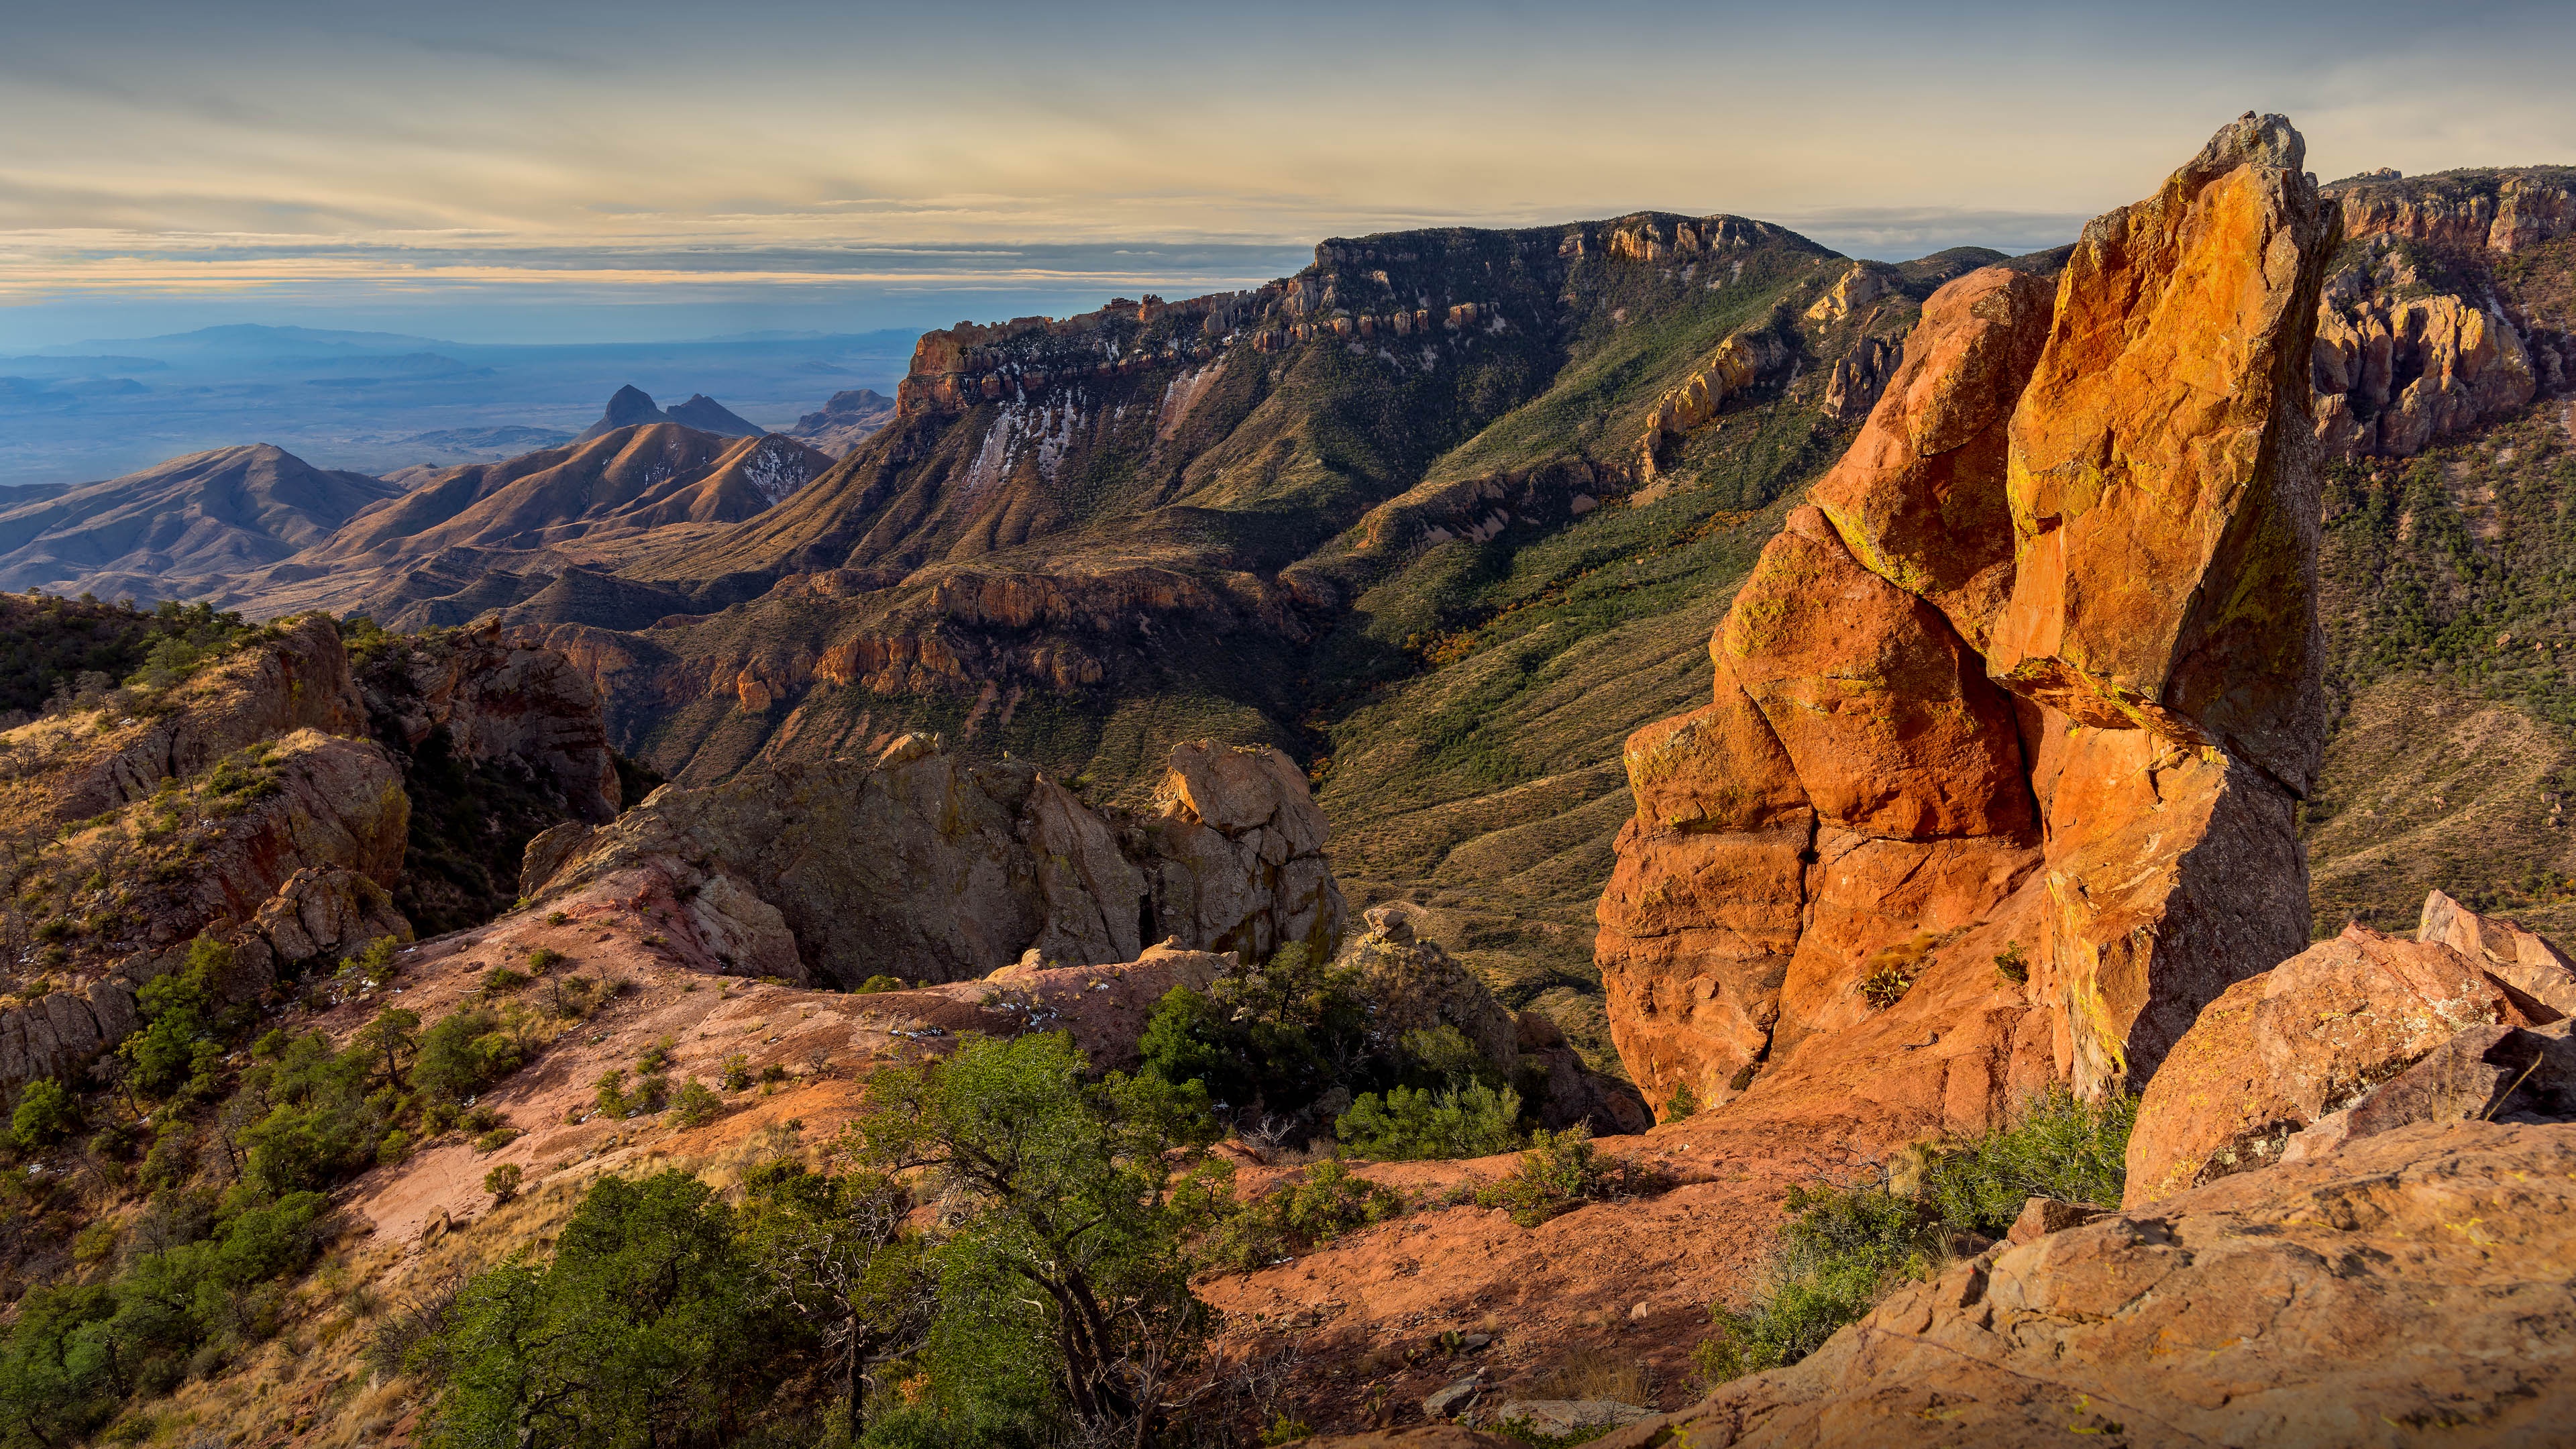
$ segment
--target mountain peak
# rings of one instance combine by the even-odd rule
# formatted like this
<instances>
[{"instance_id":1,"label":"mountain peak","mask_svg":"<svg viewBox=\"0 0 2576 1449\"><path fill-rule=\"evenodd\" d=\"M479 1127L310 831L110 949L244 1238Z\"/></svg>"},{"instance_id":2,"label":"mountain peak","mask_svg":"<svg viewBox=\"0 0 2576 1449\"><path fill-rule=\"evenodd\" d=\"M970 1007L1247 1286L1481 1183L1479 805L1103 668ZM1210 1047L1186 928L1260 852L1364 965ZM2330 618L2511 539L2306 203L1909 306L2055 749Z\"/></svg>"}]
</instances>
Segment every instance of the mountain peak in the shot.
<instances>
[{"instance_id":1,"label":"mountain peak","mask_svg":"<svg viewBox=\"0 0 2576 1449\"><path fill-rule=\"evenodd\" d=\"M687 401L669 409L666 414L669 420L704 431L724 436L759 436L766 430L742 418L705 394L693 394Z\"/></svg>"},{"instance_id":2,"label":"mountain peak","mask_svg":"<svg viewBox=\"0 0 2576 1449\"><path fill-rule=\"evenodd\" d=\"M610 398L601 421L611 426L624 426L640 423L666 420L666 415L660 410L651 396L630 383L622 387Z\"/></svg>"},{"instance_id":3,"label":"mountain peak","mask_svg":"<svg viewBox=\"0 0 2576 1449\"><path fill-rule=\"evenodd\" d=\"M621 428L654 423L673 423L720 436L760 436L765 430L736 415L711 398L699 393L667 411L658 407L650 395L632 384L622 386L611 398L600 420L574 440L586 442Z\"/></svg>"}]
</instances>

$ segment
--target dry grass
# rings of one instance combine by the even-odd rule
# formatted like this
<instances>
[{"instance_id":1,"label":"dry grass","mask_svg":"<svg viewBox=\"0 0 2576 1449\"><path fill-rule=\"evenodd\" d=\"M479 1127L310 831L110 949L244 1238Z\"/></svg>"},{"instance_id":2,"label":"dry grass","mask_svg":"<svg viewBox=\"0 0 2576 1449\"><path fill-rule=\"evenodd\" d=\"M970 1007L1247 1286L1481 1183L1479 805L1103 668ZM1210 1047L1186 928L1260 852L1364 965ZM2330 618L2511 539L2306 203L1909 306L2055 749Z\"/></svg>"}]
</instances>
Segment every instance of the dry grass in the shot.
<instances>
[{"instance_id":1,"label":"dry grass","mask_svg":"<svg viewBox=\"0 0 2576 1449\"><path fill-rule=\"evenodd\" d=\"M1525 1396L1532 1399L1605 1400L1645 1407L1655 1406L1658 1389L1651 1366L1637 1358L1598 1346L1585 1346L1534 1378Z\"/></svg>"}]
</instances>

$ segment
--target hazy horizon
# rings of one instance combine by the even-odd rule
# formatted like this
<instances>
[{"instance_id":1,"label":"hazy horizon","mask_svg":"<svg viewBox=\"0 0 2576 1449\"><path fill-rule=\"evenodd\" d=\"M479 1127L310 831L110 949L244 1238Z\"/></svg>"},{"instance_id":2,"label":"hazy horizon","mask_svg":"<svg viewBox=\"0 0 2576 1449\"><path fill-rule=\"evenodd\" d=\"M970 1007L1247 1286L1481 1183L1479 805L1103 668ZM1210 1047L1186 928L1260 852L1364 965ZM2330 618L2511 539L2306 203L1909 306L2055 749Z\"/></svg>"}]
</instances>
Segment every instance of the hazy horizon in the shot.
<instances>
[{"instance_id":1,"label":"hazy horizon","mask_svg":"<svg viewBox=\"0 0 2576 1449\"><path fill-rule=\"evenodd\" d=\"M663 3L408 7L251 0L218 9L154 0L113 9L39 0L13 7L0 116L16 143L0 164L0 352L241 322L405 332L476 343L664 340L757 330L874 331L1094 307L1111 295L1238 288L1296 269L1319 238L1426 225L1530 225L1651 209L1754 215L1853 255L1895 260L1966 243L2018 252L2069 240L2085 218L2143 191L2233 114L2284 111L2303 128L2319 175L2576 160L2576 104L2553 74L2576 28L2563 6L2463 5L2429 29L2414 10L2379 4L2271 8L1973 5L1940 17L1890 5L1790 14L1741 6L1309 5L1289 13L1130 3L1072 9L1003 3L955 13L772 0L720 14Z\"/></svg>"}]
</instances>

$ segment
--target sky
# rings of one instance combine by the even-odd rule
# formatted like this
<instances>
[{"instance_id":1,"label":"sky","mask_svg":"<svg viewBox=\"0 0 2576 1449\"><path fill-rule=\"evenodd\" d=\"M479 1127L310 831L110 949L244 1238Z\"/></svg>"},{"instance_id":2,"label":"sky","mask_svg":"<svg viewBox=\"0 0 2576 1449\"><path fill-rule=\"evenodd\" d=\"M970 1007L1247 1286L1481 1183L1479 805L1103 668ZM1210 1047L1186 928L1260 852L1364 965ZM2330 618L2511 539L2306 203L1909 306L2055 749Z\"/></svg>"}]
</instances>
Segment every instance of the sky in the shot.
<instances>
[{"instance_id":1,"label":"sky","mask_svg":"<svg viewBox=\"0 0 2576 1449\"><path fill-rule=\"evenodd\" d=\"M2528 5L1871 4L1347 3L819 4L797 0L306 4L287 0L0 0L0 353L244 321L408 332L475 342L623 341L772 330L846 332L1079 310L1149 290L1175 296L1252 284L1302 266L1317 239L1416 226L1540 224L1651 209L1759 216L1851 254L1894 260L1968 242L2017 252L2070 240L2085 218L2144 193L2235 113L2279 110L2302 127L2318 174L2576 161L2576 90L2563 83L2576 7Z\"/></svg>"}]
</instances>

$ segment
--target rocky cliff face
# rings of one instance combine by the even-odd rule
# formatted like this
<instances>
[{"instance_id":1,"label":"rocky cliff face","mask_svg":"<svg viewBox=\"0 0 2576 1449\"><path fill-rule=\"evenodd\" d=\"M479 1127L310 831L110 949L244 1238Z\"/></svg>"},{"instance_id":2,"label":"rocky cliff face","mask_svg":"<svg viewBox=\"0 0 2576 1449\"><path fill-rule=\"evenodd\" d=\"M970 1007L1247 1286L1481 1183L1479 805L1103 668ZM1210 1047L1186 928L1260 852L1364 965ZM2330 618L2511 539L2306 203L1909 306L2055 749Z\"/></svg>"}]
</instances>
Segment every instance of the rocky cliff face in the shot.
<instances>
[{"instance_id":1,"label":"rocky cliff face","mask_svg":"<svg viewBox=\"0 0 2576 1449\"><path fill-rule=\"evenodd\" d=\"M2513 412L2538 394L2559 392L2576 380L2576 344L2565 299L2547 282L2576 227L2576 170L2530 167L2519 171L2467 171L2409 179L2386 173L2353 178L2327 189L2340 214L2343 240L2321 303L2312 378L2317 436L2329 456L2405 458Z\"/></svg>"},{"instance_id":2,"label":"rocky cliff face","mask_svg":"<svg viewBox=\"0 0 2576 1449\"><path fill-rule=\"evenodd\" d=\"M2224 130L2154 197L2091 223L2050 297L2026 276L1985 271L1936 292L1861 438L1768 547L1714 637L1715 702L1632 738L1626 760L1638 806L1602 904L1599 955L1620 1052L1651 1099L1727 1100L1772 1066L1919 996L1918 1009L1960 991L1993 1047L1973 1077L1942 1069L1969 1122L2035 1071L2099 1092L2146 1078L2203 1003L2296 950L2305 937L2304 866L2292 830L2292 802L2311 782L2323 738L2315 609L2317 488L2302 382L2330 226L2286 121L2250 116Z\"/></svg>"},{"instance_id":3,"label":"rocky cliff face","mask_svg":"<svg viewBox=\"0 0 2576 1449\"><path fill-rule=\"evenodd\" d=\"M1134 815L1096 810L1024 762L972 763L939 751L928 737L904 736L875 760L793 764L725 786L691 790L668 786L606 828L562 827L530 842L523 893L540 901L611 879L677 899L716 948L720 970L855 987L878 975L935 982L978 978L1031 952L1046 963L1081 964L1128 960L1157 941L1260 960L1291 941L1329 952L1341 936L1345 910L1320 853L1326 830L1302 777L1278 751L1192 744L1175 748L1156 809Z\"/></svg>"},{"instance_id":4,"label":"rocky cliff face","mask_svg":"<svg viewBox=\"0 0 2576 1449\"><path fill-rule=\"evenodd\" d=\"M113 709L50 715L6 732L8 777L0 780L0 822L10 829L6 930L15 1000L0 1008L0 1085L72 1070L134 1029L139 986L184 964L193 940L208 934L232 948L231 997L256 999L279 974L355 950L384 935L410 940L414 918L483 920L507 904L516 877L505 870L501 891L469 892L475 856L500 851L514 861L528 835L564 819L614 819L620 787L592 691L563 659L489 631L385 642L354 672L339 629L325 618L279 627L122 717Z\"/></svg>"}]
</instances>

